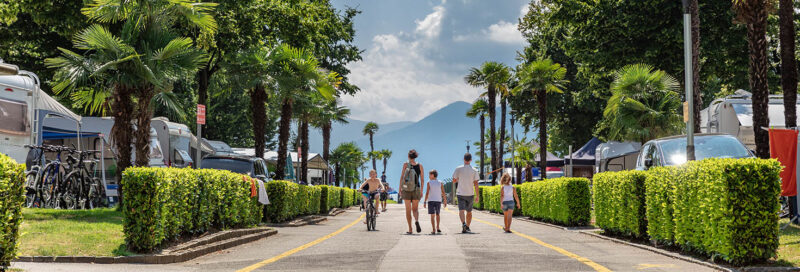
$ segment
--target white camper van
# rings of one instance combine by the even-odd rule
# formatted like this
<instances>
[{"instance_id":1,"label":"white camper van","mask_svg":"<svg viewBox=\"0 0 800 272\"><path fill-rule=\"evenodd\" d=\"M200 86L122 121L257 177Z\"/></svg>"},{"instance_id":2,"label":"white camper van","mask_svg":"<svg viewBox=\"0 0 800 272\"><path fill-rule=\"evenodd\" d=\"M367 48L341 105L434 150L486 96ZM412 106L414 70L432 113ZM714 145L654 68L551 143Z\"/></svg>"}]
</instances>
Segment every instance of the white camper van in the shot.
<instances>
[{"instance_id":1,"label":"white camper van","mask_svg":"<svg viewBox=\"0 0 800 272\"><path fill-rule=\"evenodd\" d=\"M196 153L197 139L192 133L188 126L179 123L171 122L166 117L156 117L151 120L151 126L156 132L158 141L164 154L164 159L167 166L174 167L194 167L196 159ZM214 154L214 148L205 141L200 141L201 145L202 155Z\"/></svg>"},{"instance_id":2,"label":"white camper van","mask_svg":"<svg viewBox=\"0 0 800 272\"><path fill-rule=\"evenodd\" d=\"M701 121L701 133L722 133L735 136L751 150L755 149L754 129L753 124L752 93L742 90L738 90L732 95L712 101L708 108L702 110L700 115ZM774 128L785 128L784 108L782 95L770 95L768 107L769 127Z\"/></svg>"},{"instance_id":3,"label":"white camper van","mask_svg":"<svg viewBox=\"0 0 800 272\"><path fill-rule=\"evenodd\" d=\"M26 145L33 145L42 143L43 139L42 129L45 118L60 118L59 123L68 123L80 135L80 116L72 112L40 89L40 81L35 74L27 71L19 70L17 66L0 62L0 152L9 156L20 163L24 163L28 152Z\"/></svg>"}]
</instances>

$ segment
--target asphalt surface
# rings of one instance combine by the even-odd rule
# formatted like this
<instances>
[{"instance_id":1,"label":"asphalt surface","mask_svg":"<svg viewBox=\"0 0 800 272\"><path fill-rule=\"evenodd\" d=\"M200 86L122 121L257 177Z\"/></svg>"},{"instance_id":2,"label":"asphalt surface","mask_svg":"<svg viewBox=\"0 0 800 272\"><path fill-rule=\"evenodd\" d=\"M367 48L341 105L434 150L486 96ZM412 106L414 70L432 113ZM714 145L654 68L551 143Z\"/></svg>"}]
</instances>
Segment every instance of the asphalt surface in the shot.
<instances>
[{"instance_id":1,"label":"asphalt surface","mask_svg":"<svg viewBox=\"0 0 800 272\"><path fill-rule=\"evenodd\" d=\"M163 265L118 264L114 265L84 264L12 263L12 267L30 271L264 271L464 271L704 271L712 271L711 268L675 259L644 250L558 228L517 220L512 223L513 234L505 233L498 226L503 224L502 217L476 212L471 227L473 234L460 234L461 225L453 206L442 212L441 235L431 235L430 216L420 207L422 232L406 235L407 226L405 220L404 205L389 205L389 211L380 215L377 220L377 231L368 232L358 209L353 208L321 224L292 228L278 228L279 233L271 237L182 263Z\"/></svg>"}]
</instances>

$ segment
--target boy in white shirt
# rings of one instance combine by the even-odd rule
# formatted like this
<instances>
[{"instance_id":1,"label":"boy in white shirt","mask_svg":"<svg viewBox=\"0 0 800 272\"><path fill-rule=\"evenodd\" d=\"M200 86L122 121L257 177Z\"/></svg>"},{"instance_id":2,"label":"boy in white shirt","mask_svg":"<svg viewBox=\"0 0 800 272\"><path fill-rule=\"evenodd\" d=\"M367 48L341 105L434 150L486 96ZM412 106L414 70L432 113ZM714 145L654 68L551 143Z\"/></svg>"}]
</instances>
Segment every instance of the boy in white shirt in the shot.
<instances>
[{"instance_id":1,"label":"boy in white shirt","mask_svg":"<svg viewBox=\"0 0 800 272\"><path fill-rule=\"evenodd\" d=\"M442 204L446 209L447 201L444 186L437 178L439 173L435 170L429 171L429 182L426 189L425 198L423 205L428 208L428 212L431 217L432 230L431 234L435 235L442 232L439 227L440 219L440 212Z\"/></svg>"}]
</instances>

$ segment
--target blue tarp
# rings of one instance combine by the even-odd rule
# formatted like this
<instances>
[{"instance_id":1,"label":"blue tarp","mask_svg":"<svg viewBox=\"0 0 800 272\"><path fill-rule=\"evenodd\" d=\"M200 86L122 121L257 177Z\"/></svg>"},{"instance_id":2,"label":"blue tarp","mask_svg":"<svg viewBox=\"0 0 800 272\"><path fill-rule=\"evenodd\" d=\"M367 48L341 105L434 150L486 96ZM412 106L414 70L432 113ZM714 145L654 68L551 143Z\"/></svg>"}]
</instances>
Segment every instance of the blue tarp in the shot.
<instances>
[{"instance_id":1,"label":"blue tarp","mask_svg":"<svg viewBox=\"0 0 800 272\"><path fill-rule=\"evenodd\" d=\"M77 138L78 136L77 131L73 131L55 128L49 127L43 127L42 132L42 140L66 139ZM95 137L99 137L101 133L93 132L83 132L79 133L81 138Z\"/></svg>"}]
</instances>

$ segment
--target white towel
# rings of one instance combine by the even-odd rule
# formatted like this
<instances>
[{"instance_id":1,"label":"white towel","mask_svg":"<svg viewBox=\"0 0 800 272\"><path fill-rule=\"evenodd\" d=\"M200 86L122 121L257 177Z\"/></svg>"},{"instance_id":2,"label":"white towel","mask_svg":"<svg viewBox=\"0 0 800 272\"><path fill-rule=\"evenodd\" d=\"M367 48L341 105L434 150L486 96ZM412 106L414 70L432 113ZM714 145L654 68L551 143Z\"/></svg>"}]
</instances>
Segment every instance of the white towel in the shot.
<instances>
[{"instance_id":1,"label":"white towel","mask_svg":"<svg viewBox=\"0 0 800 272\"><path fill-rule=\"evenodd\" d=\"M265 186L263 181L257 179L258 185L258 200L261 204L266 205L270 204L267 193L265 189Z\"/></svg>"}]
</instances>

